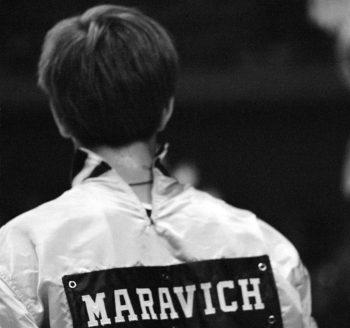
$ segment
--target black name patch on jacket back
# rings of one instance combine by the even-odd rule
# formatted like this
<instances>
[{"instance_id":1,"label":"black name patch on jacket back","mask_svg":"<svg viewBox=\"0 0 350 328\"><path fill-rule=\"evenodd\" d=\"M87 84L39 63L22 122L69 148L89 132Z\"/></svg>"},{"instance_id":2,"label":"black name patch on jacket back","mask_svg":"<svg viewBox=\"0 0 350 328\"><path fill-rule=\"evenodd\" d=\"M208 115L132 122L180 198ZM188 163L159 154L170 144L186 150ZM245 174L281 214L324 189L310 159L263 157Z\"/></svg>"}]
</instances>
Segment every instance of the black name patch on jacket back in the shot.
<instances>
[{"instance_id":1,"label":"black name patch on jacket back","mask_svg":"<svg viewBox=\"0 0 350 328\"><path fill-rule=\"evenodd\" d=\"M131 328L142 327L155 328L160 327L165 328L184 327L199 328L255 328L270 327L279 328L283 327L279 302L275 283L268 256L245 258L210 260L167 266L163 266L119 268L69 275L62 278L73 321L74 328L96 327L121 328Z\"/></svg>"}]
</instances>

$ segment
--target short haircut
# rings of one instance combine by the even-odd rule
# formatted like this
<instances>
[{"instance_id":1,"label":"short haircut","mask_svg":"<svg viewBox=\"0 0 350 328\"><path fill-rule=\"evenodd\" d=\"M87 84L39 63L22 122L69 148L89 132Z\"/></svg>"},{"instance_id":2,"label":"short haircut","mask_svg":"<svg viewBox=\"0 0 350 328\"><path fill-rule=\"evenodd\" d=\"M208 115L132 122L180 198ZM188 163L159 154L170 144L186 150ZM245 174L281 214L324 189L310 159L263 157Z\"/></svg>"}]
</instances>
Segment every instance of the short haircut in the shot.
<instances>
[{"instance_id":1,"label":"short haircut","mask_svg":"<svg viewBox=\"0 0 350 328\"><path fill-rule=\"evenodd\" d=\"M48 96L55 116L68 133L86 147L102 145L121 146L136 141L148 139L156 132L164 109L175 92L178 69L178 56L172 40L162 26L136 9L111 5L101 5L90 9L81 15L60 21L46 34L38 69L38 83Z\"/></svg>"}]
</instances>

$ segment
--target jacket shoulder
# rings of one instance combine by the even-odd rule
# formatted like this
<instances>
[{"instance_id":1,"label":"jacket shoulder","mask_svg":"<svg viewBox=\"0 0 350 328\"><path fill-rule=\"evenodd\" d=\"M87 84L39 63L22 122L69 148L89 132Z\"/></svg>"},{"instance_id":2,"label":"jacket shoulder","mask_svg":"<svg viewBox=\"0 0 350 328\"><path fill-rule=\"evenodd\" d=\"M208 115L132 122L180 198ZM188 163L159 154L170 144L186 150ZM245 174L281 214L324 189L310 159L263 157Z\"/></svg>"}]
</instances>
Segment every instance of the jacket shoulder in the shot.
<instances>
[{"instance_id":1,"label":"jacket shoulder","mask_svg":"<svg viewBox=\"0 0 350 328\"><path fill-rule=\"evenodd\" d=\"M196 189L191 189L191 195L192 203L195 208L197 212L204 216L209 216L213 218L227 218L233 220L245 221L247 223L256 224L258 223L256 215L252 212L248 210L236 207L206 192L200 191Z\"/></svg>"},{"instance_id":2,"label":"jacket shoulder","mask_svg":"<svg viewBox=\"0 0 350 328\"><path fill-rule=\"evenodd\" d=\"M263 239L269 252L269 254L273 262L277 264L280 269L281 274L286 278L292 278L291 275L306 275L307 273L305 268L302 262L298 251L291 241L289 239L276 229L263 220L258 219L259 228L262 234Z\"/></svg>"},{"instance_id":3,"label":"jacket shoulder","mask_svg":"<svg viewBox=\"0 0 350 328\"><path fill-rule=\"evenodd\" d=\"M294 245L283 234L266 222L259 218L251 211L235 207L204 192L193 190L194 203L196 203L197 210L206 215L221 221L223 220L230 224L238 224L247 235L253 235L260 240L262 249L265 249L272 261L279 264L286 269L285 275L289 274L291 268L300 267L301 263L300 257L298 252Z\"/></svg>"},{"instance_id":4,"label":"jacket shoulder","mask_svg":"<svg viewBox=\"0 0 350 328\"><path fill-rule=\"evenodd\" d=\"M61 195L57 198L48 202L42 204L35 208L23 213L9 221L0 228L0 247L15 247L17 253L21 248L26 249L33 248L51 236L56 231L62 229L62 227L68 224L68 226L76 219L76 224L81 224L81 219L89 217L95 213L94 206L94 202L87 200L88 195L84 195L71 189Z\"/></svg>"}]
</instances>

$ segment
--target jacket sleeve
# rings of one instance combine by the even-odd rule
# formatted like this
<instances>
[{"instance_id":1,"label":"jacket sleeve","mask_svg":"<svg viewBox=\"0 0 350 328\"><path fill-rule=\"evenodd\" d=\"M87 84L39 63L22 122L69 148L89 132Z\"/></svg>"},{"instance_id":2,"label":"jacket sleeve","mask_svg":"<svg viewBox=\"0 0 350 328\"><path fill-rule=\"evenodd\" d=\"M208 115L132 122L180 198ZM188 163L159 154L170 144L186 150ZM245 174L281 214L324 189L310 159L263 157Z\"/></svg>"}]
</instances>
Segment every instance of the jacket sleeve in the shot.
<instances>
[{"instance_id":1,"label":"jacket sleeve","mask_svg":"<svg viewBox=\"0 0 350 328\"><path fill-rule=\"evenodd\" d=\"M302 316L303 328L317 328L317 324L312 316L312 307L311 294L310 279L308 271L303 264L297 251L290 241L288 240L280 233L264 221L259 220L260 228L263 234L263 237L267 246L268 252L269 255L273 264L280 274L292 288L299 308Z\"/></svg>"},{"instance_id":2,"label":"jacket sleeve","mask_svg":"<svg viewBox=\"0 0 350 328\"><path fill-rule=\"evenodd\" d=\"M23 328L38 328L32 315L13 290L0 277L0 328L16 328L20 327Z\"/></svg>"},{"instance_id":3,"label":"jacket sleeve","mask_svg":"<svg viewBox=\"0 0 350 328\"><path fill-rule=\"evenodd\" d=\"M34 245L30 238L25 225L14 224L11 222L0 229L0 328L39 328L42 321L43 306L38 295L38 279L37 258Z\"/></svg>"},{"instance_id":4,"label":"jacket sleeve","mask_svg":"<svg viewBox=\"0 0 350 328\"><path fill-rule=\"evenodd\" d=\"M304 324L305 328L317 328L317 324L312 316L311 288L310 283L310 279L309 274L306 268L299 259L299 263L291 272L289 278L290 282L294 285L298 292L300 299L303 315Z\"/></svg>"}]
</instances>

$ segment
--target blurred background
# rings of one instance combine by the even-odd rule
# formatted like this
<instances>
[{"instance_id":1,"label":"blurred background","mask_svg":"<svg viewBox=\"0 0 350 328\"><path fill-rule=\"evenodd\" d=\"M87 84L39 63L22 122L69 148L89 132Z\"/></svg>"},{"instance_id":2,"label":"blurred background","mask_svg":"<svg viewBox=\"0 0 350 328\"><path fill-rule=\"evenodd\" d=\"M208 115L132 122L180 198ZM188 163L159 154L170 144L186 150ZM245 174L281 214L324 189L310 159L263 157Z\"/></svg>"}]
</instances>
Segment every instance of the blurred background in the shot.
<instances>
[{"instance_id":1,"label":"blurred background","mask_svg":"<svg viewBox=\"0 0 350 328\"><path fill-rule=\"evenodd\" d=\"M321 328L331 327L348 328L350 319L350 226L349 190L350 172L347 156L348 142L350 134L350 93L341 75L335 50L336 34L350 7L349 0L219 0L89 1L47 0L0 0L0 104L1 108L0 205L0 226L17 215L57 196L69 187L69 175L73 149L70 143L60 138L51 118L46 99L36 86L36 66L44 33L58 20L81 12L91 6L102 3L113 3L138 7L163 24L173 36L180 54L182 71L178 89L175 116L163 138L171 143L166 164L178 178L221 197L235 206L249 209L284 233L297 247L312 276L314 314Z\"/></svg>"}]
</instances>

